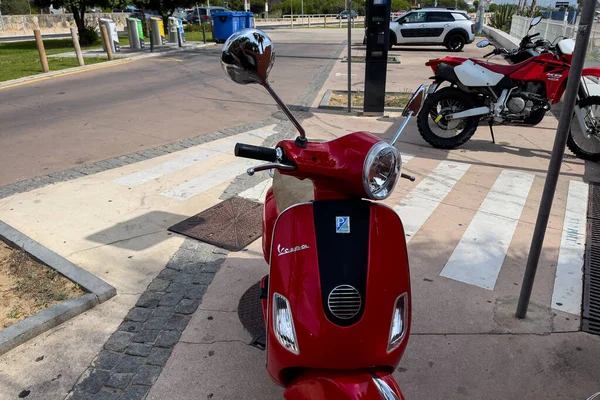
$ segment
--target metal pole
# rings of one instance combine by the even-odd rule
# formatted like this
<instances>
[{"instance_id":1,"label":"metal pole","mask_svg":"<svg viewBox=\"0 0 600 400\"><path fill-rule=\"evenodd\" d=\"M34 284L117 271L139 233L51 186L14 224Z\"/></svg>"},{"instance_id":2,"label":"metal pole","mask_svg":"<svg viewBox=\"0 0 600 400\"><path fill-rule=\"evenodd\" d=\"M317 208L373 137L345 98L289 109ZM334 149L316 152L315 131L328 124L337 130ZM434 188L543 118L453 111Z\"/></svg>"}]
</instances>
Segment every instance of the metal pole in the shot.
<instances>
[{"instance_id":1,"label":"metal pole","mask_svg":"<svg viewBox=\"0 0 600 400\"><path fill-rule=\"evenodd\" d=\"M70 27L72 38L73 44L78 62L79 67L84 65L84 61L77 34L77 28L73 27L71 29Z\"/></svg>"},{"instance_id":2,"label":"metal pole","mask_svg":"<svg viewBox=\"0 0 600 400\"><path fill-rule=\"evenodd\" d=\"M584 0L582 15L577 33L577 37L565 93L565 98L561 112L543 192L530 249L516 313L516 318L525 318L528 307L546 230L562 161L567 138L569 133L572 117L580 83L582 71L594 16L596 0Z\"/></svg>"},{"instance_id":3,"label":"metal pole","mask_svg":"<svg viewBox=\"0 0 600 400\"><path fill-rule=\"evenodd\" d=\"M150 42L150 49L152 53L154 49L154 47L153 30L151 29L149 30Z\"/></svg>"},{"instance_id":4,"label":"metal pole","mask_svg":"<svg viewBox=\"0 0 600 400\"><path fill-rule=\"evenodd\" d=\"M198 18L198 22L200 26L201 24L200 14L199 11L198 4L196 2L196 9Z\"/></svg>"},{"instance_id":5,"label":"metal pole","mask_svg":"<svg viewBox=\"0 0 600 400\"><path fill-rule=\"evenodd\" d=\"M351 0L347 0L348 2L348 18L349 24L348 22L347 33L348 51L347 60L348 68L347 72L348 78L348 112L350 113L352 109L352 102L351 79L351 44L352 46L351 37L351 25L350 21L352 6Z\"/></svg>"},{"instance_id":6,"label":"metal pole","mask_svg":"<svg viewBox=\"0 0 600 400\"><path fill-rule=\"evenodd\" d=\"M0 1L0 29L3 30L4 30L4 25L2 17L1 5L1 3L2 5L1 0Z\"/></svg>"},{"instance_id":7,"label":"metal pole","mask_svg":"<svg viewBox=\"0 0 600 400\"><path fill-rule=\"evenodd\" d=\"M205 44L207 43L206 34L206 27L205 23L200 24L202 25L203 39L203 43Z\"/></svg>"},{"instance_id":8,"label":"metal pole","mask_svg":"<svg viewBox=\"0 0 600 400\"><path fill-rule=\"evenodd\" d=\"M294 23L293 14L293 4L292 0L290 0L290 8L291 12L290 16L291 20L291 28L293 28L293 21Z\"/></svg>"}]
</instances>

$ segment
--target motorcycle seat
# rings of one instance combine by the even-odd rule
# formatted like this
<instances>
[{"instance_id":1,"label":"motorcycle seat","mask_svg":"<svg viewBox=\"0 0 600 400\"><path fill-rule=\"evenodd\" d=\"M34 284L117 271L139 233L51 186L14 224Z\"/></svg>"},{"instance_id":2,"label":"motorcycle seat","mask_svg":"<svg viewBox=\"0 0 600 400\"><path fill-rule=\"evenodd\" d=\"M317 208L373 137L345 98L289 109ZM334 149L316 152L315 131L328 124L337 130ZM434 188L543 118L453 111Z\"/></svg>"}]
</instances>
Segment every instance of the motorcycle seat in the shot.
<instances>
[{"instance_id":1,"label":"motorcycle seat","mask_svg":"<svg viewBox=\"0 0 600 400\"><path fill-rule=\"evenodd\" d=\"M473 62L491 71L504 75L509 75L521 68L532 60L531 58L520 63L510 65L502 64L496 64L481 60L472 59Z\"/></svg>"}]
</instances>

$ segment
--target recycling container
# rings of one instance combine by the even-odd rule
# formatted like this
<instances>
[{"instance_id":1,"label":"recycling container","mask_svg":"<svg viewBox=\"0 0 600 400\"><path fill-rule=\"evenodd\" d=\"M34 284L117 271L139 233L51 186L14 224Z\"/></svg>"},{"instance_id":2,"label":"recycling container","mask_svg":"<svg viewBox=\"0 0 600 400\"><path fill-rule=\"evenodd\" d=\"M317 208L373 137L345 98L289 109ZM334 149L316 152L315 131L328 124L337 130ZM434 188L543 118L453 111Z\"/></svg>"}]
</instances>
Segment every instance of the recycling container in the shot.
<instances>
[{"instance_id":1,"label":"recycling container","mask_svg":"<svg viewBox=\"0 0 600 400\"><path fill-rule=\"evenodd\" d=\"M241 29L241 19L246 17L244 12L223 11L225 12L216 12L211 14L213 25L213 36L216 42L225 42L232 34Z\"/></svg>"},{"instance_id":2,"label":"recycling container","mask_svg":"<svg viewBox=\"0 0 600 400\"><path fill-rule=\"evenodd\" d=\"M169 17L169 42L172 43L178 44L178 35L181 34L182 43L186 42L185 41L185 34L183 28L183 24L181 20L175 17Z\"/></svg>"},{"instance_id":3,"label":"recycling container","mask_svg":"<svg viewBox=\"0 0 600 400\"><path fill-rule=\"evenodd\" d=\"M143 48L145 47L145 39L143 27L141 19L133 18L136 22L137 30L140 43L140 47Z\"/></svg>"},{"instance_id":4,"label":"recycling container","mask_svg":"<svg viewBox=\"0 0 600 400\"><path fill-rule=\"evenodd\" d=\"M113 20L108 19L104 18L99 18L99 22L105 26L106 26L108 37L113 52L119 52L120 48L116 24ZM103 40L102 42L104 51L106 51L106 47Z\"/></svg>"},{"instance_id":5,"label":"recycling container","mask_svg":"<svg viewBox=\"0 0 600 400\"><path fill-rule=\"evenodd\" d=\"M137 19L135 18L128 17L127 20L128 35L131 49L140 49L142 48L139 36L138 26L137 23Z\"/></svg>"},{"instance_id":6,"label":"recycling container","mask_svg":"<svg viewBox=\"0 0 600 400\"><path fill-rule=\"evenodd\" d=\"M156 17L151 17L150 20L152 32L152 38L155 45L162 45L166 43L166 39L164 35L164 24L162 18Z\"/></svg>"}]
</instances>

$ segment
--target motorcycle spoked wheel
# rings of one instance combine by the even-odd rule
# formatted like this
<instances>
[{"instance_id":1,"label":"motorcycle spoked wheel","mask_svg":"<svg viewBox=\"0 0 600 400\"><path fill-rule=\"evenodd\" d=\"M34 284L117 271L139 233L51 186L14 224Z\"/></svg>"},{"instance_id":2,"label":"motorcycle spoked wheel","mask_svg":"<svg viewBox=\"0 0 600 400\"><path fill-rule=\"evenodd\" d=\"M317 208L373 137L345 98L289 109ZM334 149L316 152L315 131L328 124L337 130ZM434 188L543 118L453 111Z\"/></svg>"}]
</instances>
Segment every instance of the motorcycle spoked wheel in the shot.
<instances>
[{"instance_id":1,"label":"motorcycle spoked wheel","mask_svg":"<svg viewBox=\"0 0 600 400\"><path fill-rule=\"evenodd\" d=\"M463 144L470 139L477 129L479 117L472 117L459 120L447 121L443 117L448 114L466 110L476 107L475 103L469 95L458 89L453 87L446 87L432 94L428 95L420 112L417 119L417 125L420 133L424 140L434 147L445 149L450 149L455 148Z\"/></svg>"},{"instance_id":2,"label":"motorcycle spoked wheel","mask_svg":"<svg viewBox=\"0 0 600 400\"><path fill-rule=\"evenodd\" d=\"M584 133L579 124L575 115L573 117L567 142L567 148L578 157L585 160L594 161L600 161L600 96L589 96L579 101L579 105L582 111L587 126L592 128L590 133Z\"/></svg>"}]
</instances>

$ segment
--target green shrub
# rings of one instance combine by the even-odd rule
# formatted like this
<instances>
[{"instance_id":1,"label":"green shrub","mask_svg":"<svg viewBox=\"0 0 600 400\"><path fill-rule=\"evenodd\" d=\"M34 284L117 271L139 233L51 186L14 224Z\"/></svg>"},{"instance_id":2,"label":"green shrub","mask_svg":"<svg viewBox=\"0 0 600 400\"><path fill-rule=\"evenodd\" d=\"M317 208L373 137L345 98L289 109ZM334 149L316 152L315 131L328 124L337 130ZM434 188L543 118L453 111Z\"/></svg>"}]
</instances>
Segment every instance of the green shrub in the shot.
<instances>
[{"instance_id":1,"label":"green shrub","mask_svg":"<svg viewBox=\"0 0 600 400\"><path fill-rule=\"evenodd\" d=\"M90 45L94 44L99 41L99 35L97 31L96 30L96 26L86 25L84 32L80 32L80 36L79 40L81 45Z\"/></svg>"},{"instance_id":2,"label":"green shrub","mask_svg":"<svg viewBox=\"0 0 600 400\"><path fill-rule=\"evenodd\" d=\"M188 24L184 26L184 31L187 32L202 32L202 25ZM206 28L206 32L212 32L212 24L204 24L204 25Z\"/></svg>"},{"instance_id":3,"label":"green shrub","mask_svg":"<svg viewBox=\"0 0 600 400\"><path fill-rule=\"evenodd\" d=\"M499 29L503 31L508 33L510 31L512 16L516 13L517 9L517 4L502 4L498 6L497 11L492 14L491 18L490 23L493 28Z\"/></svg>"}]
</instances>

